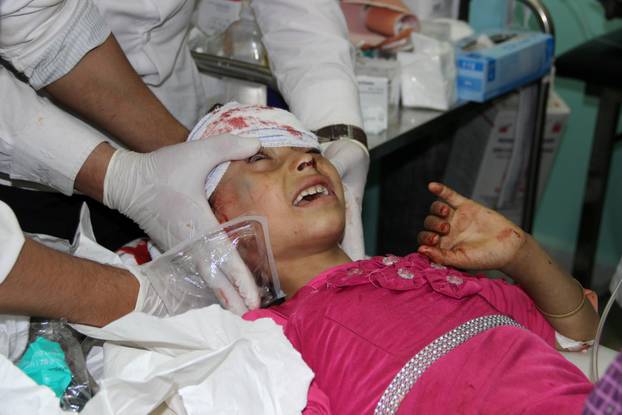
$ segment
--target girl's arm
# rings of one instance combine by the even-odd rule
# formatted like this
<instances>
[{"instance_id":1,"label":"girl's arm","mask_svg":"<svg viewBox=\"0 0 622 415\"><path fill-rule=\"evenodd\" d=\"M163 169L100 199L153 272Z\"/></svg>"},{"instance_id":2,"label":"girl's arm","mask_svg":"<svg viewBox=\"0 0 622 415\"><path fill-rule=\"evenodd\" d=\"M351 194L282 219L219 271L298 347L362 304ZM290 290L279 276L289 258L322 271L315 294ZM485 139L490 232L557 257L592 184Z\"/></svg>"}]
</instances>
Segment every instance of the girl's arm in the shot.
<instances>
[{"instance_id":1,"label":"girl's arm","mask_svg":"<svg viewBox=\"0 0 622 415\"><path fill-rule=\"evenodd\" d=\"M517 281L526 293L531 297L542 313L558 333L575 340L590 340L594 338L599 320L599 316L587 299L580 283L563 270L541 247L534 238L527 234L525 243L516 254L514 260L499 269Z\"/></svg>"},{"instance_id":2,"label":"girl's arm","mask_svg":"<svg viewBox=\"0 0 622 415\"><path fill-rule=\"evenodd\" d=\"M514 279L534 301L543 314L558 333L575 340L589 340L594 337L598 321L598 315L586 299L581 285L564 271L553 261L532 237L500 214L460 195L448 187L438 183L430 183L429 190L441 199L431 204L431 213L424 222L425 230L418 235L420 245L419 252L428 256L435 262L464 269L476 270L499 269Z\"/></svg>"}]
</instances>

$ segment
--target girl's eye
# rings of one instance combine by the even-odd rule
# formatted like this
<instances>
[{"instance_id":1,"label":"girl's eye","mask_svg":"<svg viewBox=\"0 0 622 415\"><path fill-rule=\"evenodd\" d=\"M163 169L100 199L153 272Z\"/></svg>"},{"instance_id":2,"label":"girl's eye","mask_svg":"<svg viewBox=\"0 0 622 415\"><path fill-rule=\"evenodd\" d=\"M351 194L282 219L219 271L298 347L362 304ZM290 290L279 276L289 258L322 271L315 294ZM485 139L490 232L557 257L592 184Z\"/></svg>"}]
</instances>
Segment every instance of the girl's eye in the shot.
<instances>
[{"instance_id":1,"label":"girl's eye","mask_svg":"<svg viewBox=\"0 0 622 415\"><path fill-rule=\"evenodd\" d=\"M309 149L306 153L311 154L321 154L321 151L318 149L313 148Z\"/></svg>"},{"instance_id":2,"label":"girl's eye","mask_svg":"<svg viewBox=\"0 0 622 415\"><path fill-rule=\"evenodd\" d=\"M267 158L269 157L264 154L260 153L258 153L252 156L247 159L247 163L254 163L258 161L265 160L269 159Z\"/></svg>"}]
</instances>

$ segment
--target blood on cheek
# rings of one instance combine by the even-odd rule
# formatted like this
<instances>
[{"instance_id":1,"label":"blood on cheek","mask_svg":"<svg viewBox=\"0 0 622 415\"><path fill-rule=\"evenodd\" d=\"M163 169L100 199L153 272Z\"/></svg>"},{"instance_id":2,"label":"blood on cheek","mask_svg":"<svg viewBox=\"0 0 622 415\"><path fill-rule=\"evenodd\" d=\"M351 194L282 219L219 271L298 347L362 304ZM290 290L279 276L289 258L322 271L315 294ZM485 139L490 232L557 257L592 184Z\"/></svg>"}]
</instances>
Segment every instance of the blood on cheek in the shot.
<instances>
[{"instance_id":1,"label":"blood on cheek","mask_svg":"<svg viewBox=\"0 0 622 415\"><path fill-rule=\"evenodd\" d=\"M237 197L233 196L222 191L218 192L217 190L210 199L210 204L215 215L220 223L225 222L231 219L229 213L232 207L236 205L237 201Z\"/></svg>"}]
</instances>

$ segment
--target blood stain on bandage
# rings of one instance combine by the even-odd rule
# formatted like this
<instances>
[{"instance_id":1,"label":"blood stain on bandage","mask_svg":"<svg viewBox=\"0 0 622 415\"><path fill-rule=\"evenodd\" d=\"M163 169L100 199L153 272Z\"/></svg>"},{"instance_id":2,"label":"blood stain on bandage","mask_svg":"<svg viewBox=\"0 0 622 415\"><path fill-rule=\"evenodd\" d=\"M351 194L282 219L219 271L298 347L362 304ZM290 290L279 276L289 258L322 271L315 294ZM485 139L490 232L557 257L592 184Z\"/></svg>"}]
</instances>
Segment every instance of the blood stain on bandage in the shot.
<instances>
[{"instance_id":1,"label":"blood stain on bandage","mask_svg":"<svg viewBox=\"0 0 622 415\"><path fill-rule=\"evenodd\" d=\"M232 128L233 129L242 129L248 127L248 125L243 117L234 117L226 121L228 126Z\"/></svg>"},{"instance_id":2,"label":"blood stain on bandage","mask_svg":"<svg viewBox=\"0 0 622 415\"><path fill-rule=\"evenodd\" d=\"M301 137L302 135L303 134L299 131L290 126L284 125L279 125L277 124L278 127L285 130L291 135L295 137Z\"/></svg>"},{"instance_id":3,"label":"blood stain on bandage","mask_svg":"<svg viewBox=\"0 0 622 415\"><path fill-rule=\"evenodd\" d=\"M274 108L262 106L257 106L253 108L247 107L229 109L218 116L218 121L206 128L202 135L202 138L217 135L240 132L240 130L249 129L256 127L274 128L284 130L290 135L298 138L302 137L302 132L293 127L279 123L275 121L261 119L252 115L253 112L257 113L264 112L267 110L274 111Z\"/></svg>"}]
</instances>

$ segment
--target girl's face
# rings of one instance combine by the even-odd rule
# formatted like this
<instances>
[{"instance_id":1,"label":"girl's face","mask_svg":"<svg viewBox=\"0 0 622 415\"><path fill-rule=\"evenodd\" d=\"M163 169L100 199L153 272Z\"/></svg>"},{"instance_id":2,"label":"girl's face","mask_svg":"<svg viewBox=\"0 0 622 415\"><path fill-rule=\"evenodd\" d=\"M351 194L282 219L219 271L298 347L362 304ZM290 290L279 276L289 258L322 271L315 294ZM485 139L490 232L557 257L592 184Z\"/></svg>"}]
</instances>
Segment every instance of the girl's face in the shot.
<instances>
[{"instance_id":1,"label":"girl's face","mask_svg":"<svg viewBox=\"0 0 622 415\"><path fill-rule=\"evenodd\" d=\"M260 152L246 160L232 162L217 187L210 201L219 221L223 222L245 214L258 214L268 218L269 232L274 255L277 260L282 255L293 256L314 254L333 247L342 239L345 223L345 203L342 184L339 176L333 165L314 149L290 147L262 148Z\"/></svg>"}]
</instances>

